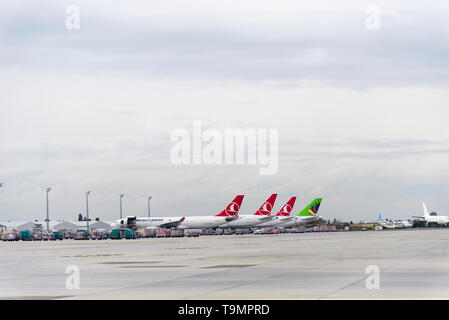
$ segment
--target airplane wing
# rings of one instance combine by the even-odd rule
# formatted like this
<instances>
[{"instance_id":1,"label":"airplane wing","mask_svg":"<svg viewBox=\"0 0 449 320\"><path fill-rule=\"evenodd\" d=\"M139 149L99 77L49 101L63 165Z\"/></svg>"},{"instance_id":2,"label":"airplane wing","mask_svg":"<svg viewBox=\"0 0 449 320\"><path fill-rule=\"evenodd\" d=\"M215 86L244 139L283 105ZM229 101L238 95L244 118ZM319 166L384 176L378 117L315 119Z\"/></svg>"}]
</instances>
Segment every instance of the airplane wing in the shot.
<instances>
[{"instance_id":1,"label":"airplane wing","mask_svg":"<svg viewBox=\"0 0 449 320\"><path fill-rule=\"evenodd\" d=\"M185 219L185 217L182 217L181 219L174 221L166 223L160 225L159 228L170 228L175 227L175 228L179 226L179 224L181 224Z\"/></svg>"},{"instance_id":2,"label":"airplane wing","mask_svg":"<svg viewBox=\"0 0 449 320\"><path fill-rule=\"evenodd\" d=\"M411 217L415 220L420 220L425 221L425 218L421 216L413 216Z\"/></svg>"},{"instance_id":3,"label":"airplane wing","mask_svg":"<svg viewBox=\"0 0 449 320\"><path fill-rule=\"evenodd\" d=\"M229 216L225 218L225 222L226 220L227 222L235 220L241 218L237 216Z\"/></svg>"},{"instance_id":4,"label":"airplane wing","mask_svg":"<svg viewBox=\"0 0 449 320\"><path fill-rule=\"evenodd\" d=\"M275 216L265 216L259 219L264 222L272 220L274 217Z\"/></svg>"}]
</instances>

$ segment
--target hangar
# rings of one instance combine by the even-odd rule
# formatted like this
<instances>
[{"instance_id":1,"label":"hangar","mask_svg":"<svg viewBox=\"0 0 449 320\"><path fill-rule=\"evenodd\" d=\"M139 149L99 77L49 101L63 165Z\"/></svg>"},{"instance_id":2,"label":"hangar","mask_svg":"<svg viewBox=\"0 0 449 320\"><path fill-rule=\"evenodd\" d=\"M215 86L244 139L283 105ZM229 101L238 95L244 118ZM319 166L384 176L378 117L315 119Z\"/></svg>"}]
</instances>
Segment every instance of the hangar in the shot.
<instances>
[{"instance_id":1,"label":"hangar","mask_svg":"<svg viewBox=\"0 0 449 320\"><path fill-rule=\"evenodd\" d=\"M57 222L53 227L52 225L51 229L60 231L61 230L69 230L74 232L79 229L79 226L71 222L67 221Z\"/></svg>"}]
</instances>

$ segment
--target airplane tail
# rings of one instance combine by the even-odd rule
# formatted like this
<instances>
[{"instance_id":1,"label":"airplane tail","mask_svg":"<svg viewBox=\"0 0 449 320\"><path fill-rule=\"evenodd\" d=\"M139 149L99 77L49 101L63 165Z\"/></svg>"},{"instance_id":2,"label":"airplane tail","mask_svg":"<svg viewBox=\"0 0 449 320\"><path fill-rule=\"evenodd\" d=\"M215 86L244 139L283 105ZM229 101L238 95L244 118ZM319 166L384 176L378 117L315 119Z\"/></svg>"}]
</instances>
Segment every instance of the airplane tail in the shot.
<instances>
[{"instance_id":1,"label":"airplane tail","mask_svg":"<svg viewBox=\"0 0 449 320\"><path fill-rule=\"evenodd\" d=\"M278 194L272 194L267 200L259 209L258 211L253 214L256 215L263 215L267 216L270 215L274 205L277 195Z\"/></svg>"},{"instance_id":2,"label":"airplane tail","mask_svg":"<svg viewBox=\"0 0 449 320\"><path fill-rule=\"evenodd\" d=\"M318 216L318 210L320 206L322 199L323 198L316 198L307 206L300 212L295 216Z\"/></svg>"},{"instance_id":3,"label":"airplane tail","mask_svg":"<svg viewBox=\"0 0 449 320\"><path fill-rule=\"evenodd\" d=\"M227 205L227 206L223 211L216 215L218 217L237 216L243 200L244 196L245 195L237 195L232 202Z\"/></svg>"},{"instance_id":4,"label":"airplane tail","mask_svg":"<svg viewBox=\"0 0 449 320\"><path fill-rule=\"evenodd\" d=\"M423 207L424 217L426 218L430 216L430 215L427 208L425 203L423 201Z\"/></svg>"},{"instance_id":5,"label":"airplane tail","mask_svg":"<svg viewBox=\"0 0 449 320\"><path fill-rule=\"evenodd\" d=\"M384 222L385 220L382 215L383 214L379 213L378 218L378 222Z\"/></svg>"},{"instance_id":6,"label":"airplane tail","mask_svg":"<svg viewBox=\"0 0 449 320\"><path fill-rule=\"evenodd\" d=\"M290 216L290 214L292 210L296 200L296 197L292 197L280 210L276 215L277 216Z\"/></svg>"}]
</instances>

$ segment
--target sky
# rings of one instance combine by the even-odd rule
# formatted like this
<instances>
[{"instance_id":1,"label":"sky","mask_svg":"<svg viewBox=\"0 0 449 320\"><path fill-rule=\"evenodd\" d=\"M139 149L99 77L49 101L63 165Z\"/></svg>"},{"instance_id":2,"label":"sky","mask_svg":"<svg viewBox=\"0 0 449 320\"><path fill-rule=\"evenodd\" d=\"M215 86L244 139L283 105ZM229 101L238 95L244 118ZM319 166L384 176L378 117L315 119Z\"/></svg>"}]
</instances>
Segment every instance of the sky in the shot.
<instances>
[{"instance_id":1,"label":"sky","mask_svg":"<svg viewBox=\"0 0 449 320\"><path fill-rule=\"evenodd\" d=\"M119 195L123 192L123 215L147 215L147 197L151 194L151 215L157 216L209 215L219 213L236 194L246 195L240 214L253 214L271 193L278 193L276 211L292 196L298 196L294 211L299 211L315 197L324 197L320 212L324 217L352 221L374 221L380 211L386 218L404 218L422 214L421 203L425 200L430 210L449 216L449 2L433 1L425 5L420 1L341 1L337 8L331 0L304 4L293 1L123 1L14 1L0 2L0 184L0 221L44 219L46 214L45 189L50 186L50 218L73 220L85 212L85 193L90 190L89 207L90 217L111 220L119 218ZM170 134L179 127L192 131L193 121L200 121L204 127L223 131L230 128L278 130L278 171L273 175L260 175L258 165L174 165L170 159ZM71 4L79 8L79 28L67 29L68 9ZM377 27L367 24L373 17L372 5L377 9Z\"/></svg>"}]
</instances>

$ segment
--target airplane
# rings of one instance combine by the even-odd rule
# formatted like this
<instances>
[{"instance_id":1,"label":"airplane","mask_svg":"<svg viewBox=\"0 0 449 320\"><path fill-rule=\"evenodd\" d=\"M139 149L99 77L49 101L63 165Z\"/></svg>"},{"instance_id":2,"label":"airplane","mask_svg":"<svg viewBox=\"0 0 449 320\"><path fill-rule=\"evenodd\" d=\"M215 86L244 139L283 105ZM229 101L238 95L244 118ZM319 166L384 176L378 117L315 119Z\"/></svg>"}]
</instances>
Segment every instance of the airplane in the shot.
<instances>
[{"instance_id":1,"label":"airplane","mask_svg":"<svg viewBox=\"0 0 449 320\"><path fill-rule=\"evenodd\" d=\"M225 224L218 226L221 228L234 228L243 229L252 227L260 223L271 219L272 217L270 215L276 199L277 194L272 194L253 215L241 215L236 219Z\"/></svg>"},{"instance_id":2,"label":"airplane","mask_svg":"<svg viewBox=\"0 0 449 320\"><path fill-rule=\"evenodd\" d=\"M144 217L128 216L124 218L116 220L112 225L113 228L122 228L120 229L128 228L132 229L151 228L169 228L173 227L183 229L191 229L214 228L238 218L238 213L245 195L237 195L226 207L225 209L216 215L212 216L195 216L173 217Z\"/></svg>"},{"instance_id":3,"label":"airplane","mask_svg":"<svg viewBox=\"0 0 449 320\"><path fill-rule=\"evenodd\" d=\"M322 200L322 198L316 198L308 205L306 207L290 220L279 225L276 227L283 227L287 228L291 227L295 225L306 224L306 223L315 221L319 219L318 211Z\"/></svg>"},{"instance_id":4,"label":"airplane","mask_svg":"<svg viewBox=\"0 0 449 320\"><path fill-rule=\"evenodd\" d=\"M391 222L397 227L395 228L409 228L413 227L413 223L409 220L395 220Z\"/></svg>"},{"instance_id":5,"label":"airplane","mask_svg":"<svg viewBox=\"0 0 449 320\"><path fill-rule=\"evenodd\" d=\"M396 227L397 226L393 223L389 221L384 219L381 213L379 213L378 218L378 219L377 223L381 226L386 229L395 229Z\"/></svg>"},{"instance_id":6,"label":"airplane","mask_svg":"<svg viewBox=\"0 0 449 320\"><path fill-rule=\"evenodd\" d=\"M260 228L271 227L275 227L280 225L294 218L289 216L294 206L296 199L296 197L291 197L289 201L285 204L273 218L272 220L258 224L254 227Z\"/></svg>"},{"instance_id":7,"label":"airplane","mask_svg":"<svg viewBox=\"0 0 449 320\"><path fill-rule=\"evenodd\" d=\"M449 224L449 217L447 216L443 216L437 215L433 213L429 213L427 209L426 205L423 201L423 208L424 216L415 216L412 218L417 218L417 220L423 221L427 224L425 225L428 226L434 224L448 226Z\"/></svg>"}]
</instances>

